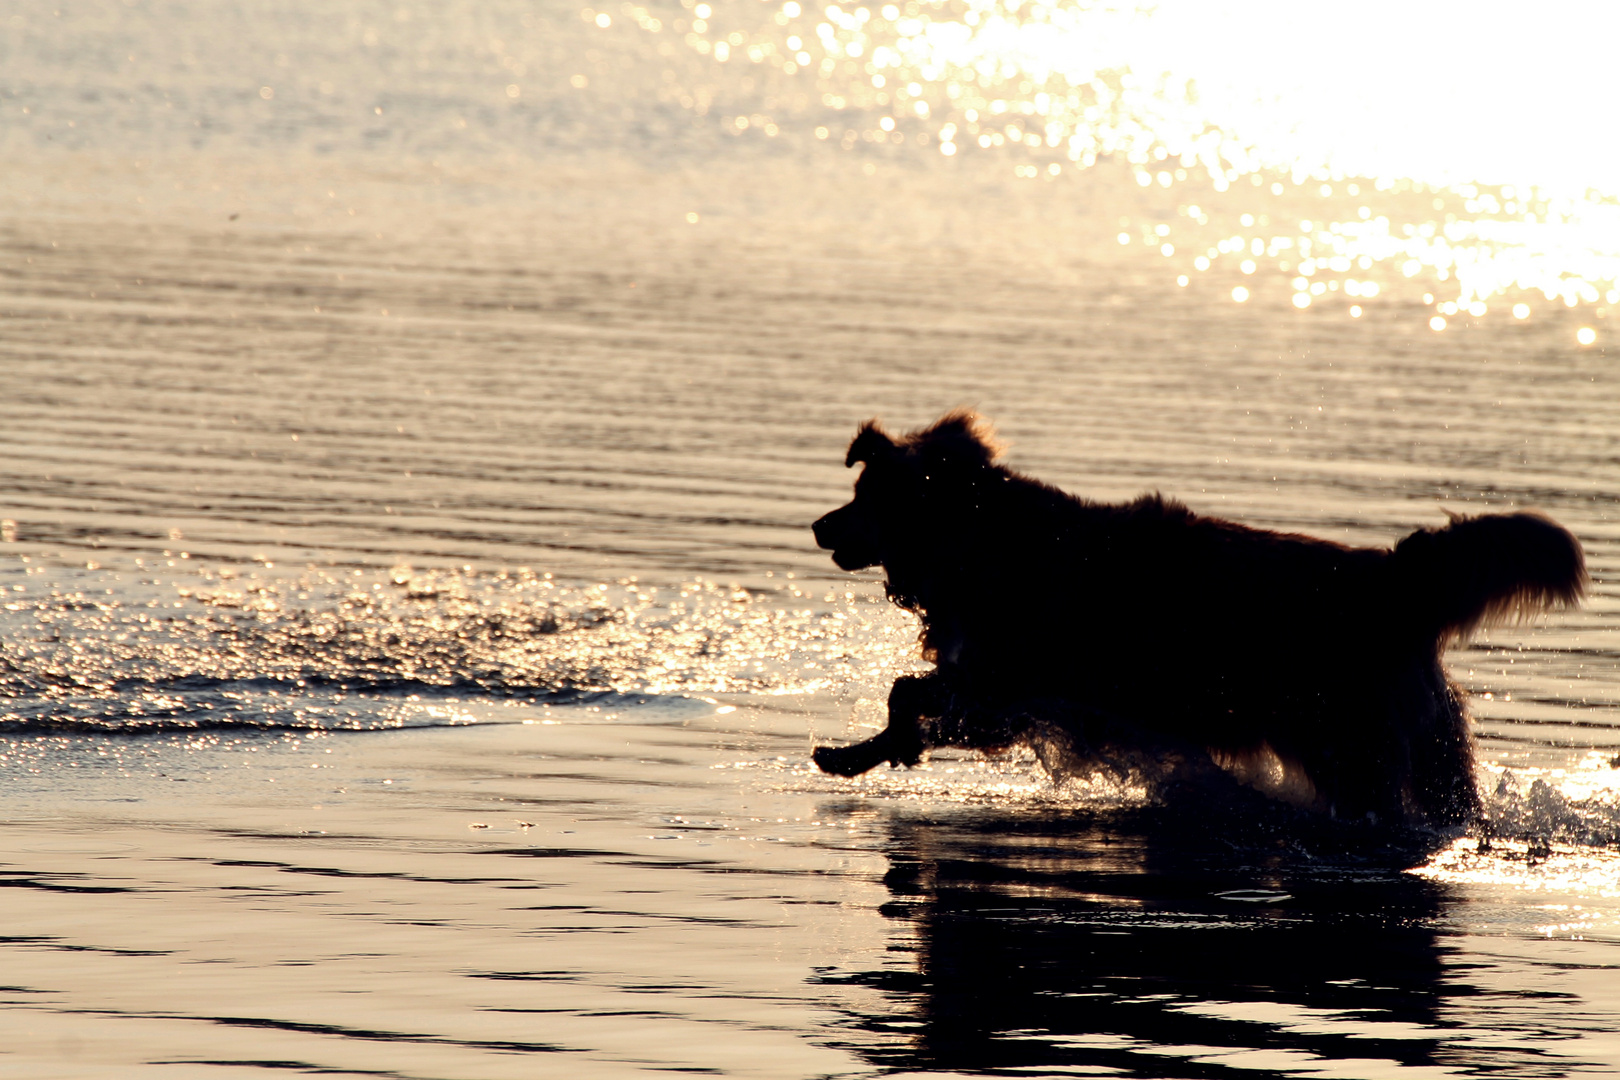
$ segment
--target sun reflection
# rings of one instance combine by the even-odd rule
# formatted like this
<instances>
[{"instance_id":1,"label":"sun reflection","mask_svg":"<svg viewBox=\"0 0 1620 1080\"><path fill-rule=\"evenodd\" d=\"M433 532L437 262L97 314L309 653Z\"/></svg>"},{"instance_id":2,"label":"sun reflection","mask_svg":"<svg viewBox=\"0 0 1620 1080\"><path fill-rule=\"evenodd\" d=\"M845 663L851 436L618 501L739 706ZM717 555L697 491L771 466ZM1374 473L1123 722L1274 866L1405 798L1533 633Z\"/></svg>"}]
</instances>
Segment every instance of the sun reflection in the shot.
<instances>
[{"instance_id":1,"label":"sun reflection","mask_svg":"<svg viewBox=\"0 0 1620 1080\"><path fill-rule=\"evenodd\" d=\"M1557 153L1513 153L1507 139L1467 140L1413 108L1402 79L1448 110L1459 133L1480 119L1466 96L1478 73L1441 58L1379 76L1369 58L1389 56L1378 20L1335 24L1332 35L1317 34L1304 10L1258 2L1244 19L1218 18L1199 5L1173 2L1155 7L1062 0L909 0L905 4L680 2L680 7L621 5L619 15L583 8L580 17L604 33L657 33L713 64L718 85L667 88L672 99L703 116L723 93L754 93L762 107L726 121L732 135L768 139L804 133L860 153L924 153L941 162L973 155L1007 163L1015 179L1052 182L1106 162L1124 168L1143 192L1198 191L1197 203L1180 208L1185 225L1151 243L1171 265L1170 278L1218 270L1222 260L1263 290L1302 276L1314 282L1292 301L1302 312L1327 293L1369 301L1414 278L1439 283L1441 299L1478 320L1499 296L1521 321L1538 303L1569 308L1620 303L1620 206L1611 170L1582 168L1601 157L1576 145L1581 133L1557 116L1539 115ZM1528 60L1522 41L1548 32L1539 22L1509 26L1481 19L1465 28L1445 24L1447 38L1461 33L1486 54L1513 52L1516 69ZM1513 109L1579 77L1570 66L1535 62L1542 83L1497 105ZM1354 89L1325 93L1322 70L1362 75ZM1415 35L1433 19L1404 10L1383 13ZM1203 240L1232 211L1241 211L1241 230Z\"/></svg>"}]
</instances>

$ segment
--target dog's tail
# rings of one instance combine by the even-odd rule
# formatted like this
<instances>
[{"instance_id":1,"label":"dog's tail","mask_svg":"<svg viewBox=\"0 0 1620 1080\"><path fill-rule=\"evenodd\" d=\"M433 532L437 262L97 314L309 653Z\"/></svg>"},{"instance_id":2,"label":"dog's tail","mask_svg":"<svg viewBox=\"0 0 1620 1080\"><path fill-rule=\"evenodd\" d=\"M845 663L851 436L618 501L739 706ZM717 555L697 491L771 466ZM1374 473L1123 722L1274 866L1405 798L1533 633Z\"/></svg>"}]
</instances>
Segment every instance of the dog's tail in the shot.
<instances>
[{"instance_id":1,"label":"dog's tail","mask_svg":"<svg viewBox=\"0 0 1620 1080\"><path fill-rule=\"evenodd\" d=\"M1582 546L1571 533L1539 513L1521 512L1473 517L1453 516L1448 526L1416 532L1397 543L1392 556L1401 587L1414 606L1420 624L1443 638L1464 638L1482 626L1579 602L1589 582Z\"/></svg>"}]
</instances>

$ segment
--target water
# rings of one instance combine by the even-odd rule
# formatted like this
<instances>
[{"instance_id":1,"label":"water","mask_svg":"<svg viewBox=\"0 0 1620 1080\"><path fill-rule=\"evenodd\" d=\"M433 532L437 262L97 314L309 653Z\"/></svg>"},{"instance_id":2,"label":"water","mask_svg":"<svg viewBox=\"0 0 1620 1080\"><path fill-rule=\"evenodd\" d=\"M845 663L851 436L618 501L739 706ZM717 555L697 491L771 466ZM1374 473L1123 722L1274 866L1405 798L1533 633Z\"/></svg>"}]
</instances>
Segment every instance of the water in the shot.
<instances>
[{"instance_id":1,"label":"water","mask_svg":"<svg viewBox=\"0 0 1620 1080\"><path fill-rule=\"evenodd\" d=\"M1215 21L1198 6L778 5L164 5L0 6L0 712L3 1071L28 1077L326 1074L464 1078L699 1071L729 1075L1557 1076L1614 1071L1620 926L1615 505L1620 389L1611 362L1619 257L1612 150L1601 136L1612 14L1581 7L1471 17L1372 7L1346 23L1288 4ZM942 753L921 768L837 780L812 769L809 748L870 733L891 679L917 667L914 623L814 548L807 523L848 497L842 450L861 419L913 427L966 403L997 419L1015 466L1098 499L1161 489L1200 510L1357 543L1386 543L1453 510L1539 506L1583 539L1596 580L1589 604L1452 650L1449 666L1473 694L1493 830L1452 838L1351 831L1282 811L1143 806L1133 791L1053 784L1027 754L992 760ZM1177 610L1188 655L1221 628L1220 612Z\"/></svg>"}]
</instances>

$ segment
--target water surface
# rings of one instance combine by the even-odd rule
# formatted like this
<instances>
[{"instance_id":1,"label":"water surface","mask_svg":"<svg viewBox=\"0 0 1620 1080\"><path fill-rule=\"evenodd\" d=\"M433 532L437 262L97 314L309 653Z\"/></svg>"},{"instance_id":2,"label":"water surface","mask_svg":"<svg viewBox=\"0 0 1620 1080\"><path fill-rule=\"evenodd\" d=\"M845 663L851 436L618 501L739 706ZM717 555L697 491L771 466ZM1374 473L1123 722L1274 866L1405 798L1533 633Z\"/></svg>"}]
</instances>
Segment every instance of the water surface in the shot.
<instances>
[{"instance_id":1,"label":"water surface","mask_svg":"<svg viewBox=\"0 0 1620 1080\"><path fill-rule=\"evenodd\" d=\"M1560 1076L1614 1071L1620 888L1616 639L1616 197L1593 126L1605 13L1582 8L1441 27L1428 12L1370 10L1352 26L1258 3L1218 26L1196 10L1067 5L211 6L138 3L0 7L0 588L0 868L6 1068L21 1075L617 1076L676 1071L729 1075ZM1379 545L1454 513L1537 506L1581 537L1596 578L1589 604L1452 649L1451 671L1472 692L1493 829L1442 838L1342 827L1262 806L1145 805L1128 789L1053 783L1026 754L995 760L941 753L923 767L842 781L814 771L809 748L870 733L891 679L916 667L915 623L814 549L807 523L848 497L843 447L864 418L906 429L968 404L997 419L1015 466L1100 500L1155 490L1251 524ZM1163 611L1188 656L1223 628L1220 611ZM1484 77L1512 59L1523 84L1470 111ZM1519 124L1518 153L1468 133Z\"/></svg>"}]
</instances>

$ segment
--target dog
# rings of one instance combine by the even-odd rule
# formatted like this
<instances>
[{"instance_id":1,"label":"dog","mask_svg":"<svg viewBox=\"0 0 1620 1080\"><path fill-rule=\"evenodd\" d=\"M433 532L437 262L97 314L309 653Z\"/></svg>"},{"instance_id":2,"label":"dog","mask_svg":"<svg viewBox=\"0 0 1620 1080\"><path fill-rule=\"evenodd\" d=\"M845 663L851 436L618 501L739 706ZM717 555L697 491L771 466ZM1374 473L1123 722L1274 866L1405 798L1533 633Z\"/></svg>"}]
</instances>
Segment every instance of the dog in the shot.
<instances>
[{"instance_id":1,"label":"dog","mask_svg":"<svg viewBox=\"0 0 1620 1080\"><path fill-rule=\"evenodd\" d=\"M1589 584L1581 545L1569 532L1538 512L1453 516L1446 526L1416 531L1390 548L1362 548L1201 515L1155 493L1119 505L1087 501L1008 469L988 422L962 410L898 439L872 421L862 425L847 451L846 467L864 464L851 502L814 522L814 537L844 571L882 567L890 600L920 617L922 654L934 670L897 679L888 698L888 727L863 743L815 749L814 760L825 772L852 777L882 763L913 766L931 746L994 750L1030 743L1048 764L1055 752L1081 769L1156 761L1163 771L1218 770L1268 794L1336 817L1427 826L1465 825L1481 813L1464 692L1448 679L1440 661L1446 645L1507 617L1576 604Z\"/></svg>"}]
</instances>

